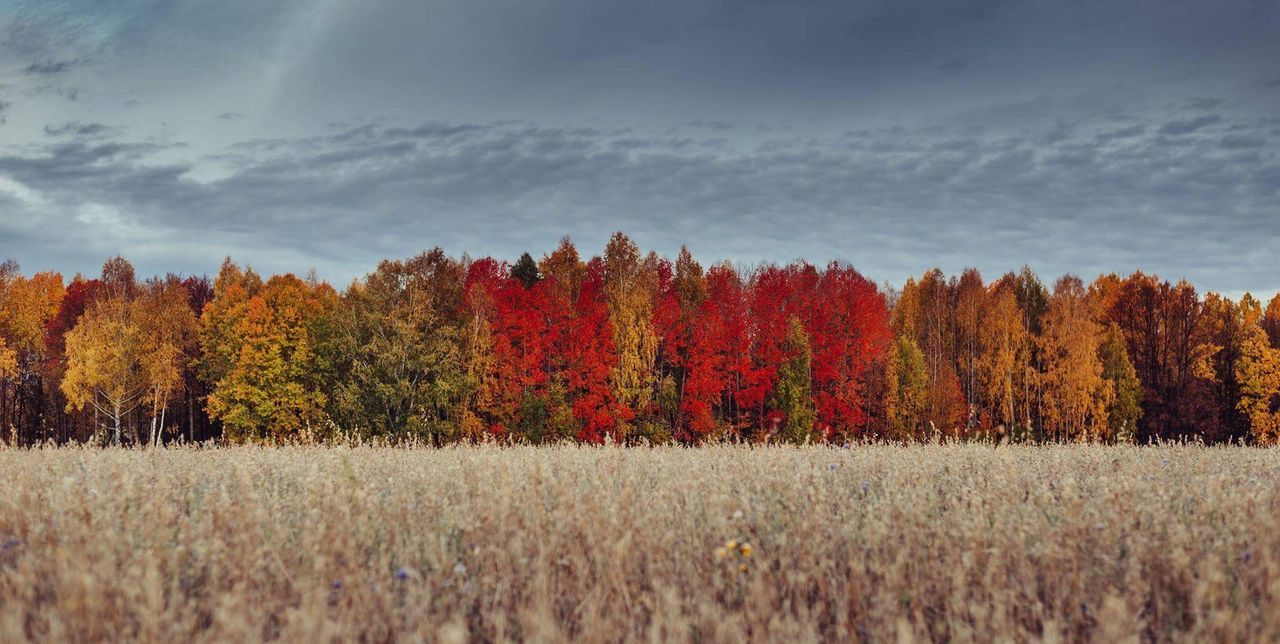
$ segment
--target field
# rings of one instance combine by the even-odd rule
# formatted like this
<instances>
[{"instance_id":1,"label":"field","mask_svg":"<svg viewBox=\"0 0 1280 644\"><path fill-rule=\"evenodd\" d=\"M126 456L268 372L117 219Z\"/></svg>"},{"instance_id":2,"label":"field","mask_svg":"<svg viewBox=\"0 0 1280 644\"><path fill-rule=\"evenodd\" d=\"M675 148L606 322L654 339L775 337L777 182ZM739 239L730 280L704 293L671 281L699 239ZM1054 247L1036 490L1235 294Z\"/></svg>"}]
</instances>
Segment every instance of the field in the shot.
<instances>
[{"instance_id":1,"label":"field","mask_svg":"<svg viewBox=\"0 0 1280 644\"><path fill-rule=\"evenodd\" d=\"M1276 641L1280 635L1280 450L1170 446L1143 448L1090 446L1014 447L920 445L840 448L528 448L462 447L431 450L376 448L265 448L122 450L64 449L0 451L0 641L41 640L365 640L687 641L1118 640Z\"/></svg>"}]
</instances>

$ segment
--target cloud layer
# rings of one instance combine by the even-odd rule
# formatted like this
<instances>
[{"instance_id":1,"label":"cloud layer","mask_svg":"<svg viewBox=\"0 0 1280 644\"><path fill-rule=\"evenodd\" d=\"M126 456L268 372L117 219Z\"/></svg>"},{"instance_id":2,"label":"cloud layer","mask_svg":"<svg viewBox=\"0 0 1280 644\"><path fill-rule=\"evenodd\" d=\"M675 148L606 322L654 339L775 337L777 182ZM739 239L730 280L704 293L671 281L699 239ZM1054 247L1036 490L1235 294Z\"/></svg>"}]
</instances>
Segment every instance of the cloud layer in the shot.
<instances>
[{"instance_id":1,"label":"cloud layer","mask_svg":"<svg viewBox=\"0 0 1280 644\"><path fill-rule=\"evenodd\" d=\"M684 242L702 259L850 261L873 278L897 282L934 264L953 271L974 264L990 276L1028 263L1047 275L1149 269L1214 290L1269 292L1280 288L1274 257L1280 252L1280 88L1268 63L1280 58L1277 12L1265 2L1035 3L809 2L507 3L271 3L155 3L103 2L90 14L48 2L0 12L0 253L37 268L93 271L106 255L123 252L147 271L209 272L229 253L270 271L314 268L338 283L369 270L378 259L441 244L451 251L507 256L547 250L565 233L595 253L612 230L624 229L644 245L671 254Z\"/></svg>"}]
</instances>

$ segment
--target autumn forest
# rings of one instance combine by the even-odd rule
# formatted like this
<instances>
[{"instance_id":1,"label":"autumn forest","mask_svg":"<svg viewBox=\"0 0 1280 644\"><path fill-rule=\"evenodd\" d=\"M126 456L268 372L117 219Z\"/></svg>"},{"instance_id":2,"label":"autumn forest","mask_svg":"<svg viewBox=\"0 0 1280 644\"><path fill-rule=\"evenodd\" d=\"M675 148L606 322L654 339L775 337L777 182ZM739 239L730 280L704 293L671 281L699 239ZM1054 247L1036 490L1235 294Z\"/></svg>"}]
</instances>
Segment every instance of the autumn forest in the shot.
<instances>
[{"instance_id":1,"label":"autumn forest","mask_svg":"<svg viewBox=\"0 0 1280 644\"><path fill-rule=\"evenodd\" d=\"M140 279L124 258L109 259L97 278L45 272L25 276L13 261L0 268L0 418L4 443L78 442L134 445L194 441L301 443L339 439L406 441L437 445L462 441L667 443L970 440L1029 442L1148 442L1161 439L1274 444L1280 434L1280 295L1265 305L1246 293L1239 301L1141 273L1043 281L1028 269L987 281L973 268L953 277L933 269L899 287L879 286L848 265L767 264L746 268L724 263L703 267L684 249L675 260L642 251L619 232L599 256L584 258L568 238L540 259L452 258L437 249L406 260L388 260L341 292L320 280L287 274L264 277L227 259L216 278L169 276Z\"/></svg>"}]
</instances>

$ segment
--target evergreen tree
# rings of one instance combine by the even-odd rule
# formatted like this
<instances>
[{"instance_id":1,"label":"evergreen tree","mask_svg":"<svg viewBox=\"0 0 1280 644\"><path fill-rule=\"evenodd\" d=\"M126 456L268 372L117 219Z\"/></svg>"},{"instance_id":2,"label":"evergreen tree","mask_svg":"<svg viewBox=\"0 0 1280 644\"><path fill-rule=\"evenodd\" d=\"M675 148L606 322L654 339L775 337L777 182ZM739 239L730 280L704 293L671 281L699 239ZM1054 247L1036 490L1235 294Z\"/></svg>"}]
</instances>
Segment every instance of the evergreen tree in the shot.
<instances>
[{"instance_id":1,"label":"evergreen tree","mask_svg":"<svg viewBox=\"0 0 1280 644\"><path fill-rule=\"evenodd\" d=\"M520 281L526 289L531 288L542 279L537 263L528 252L522 254L510 271L511 277Z\"/></svg>"}]
</instances>

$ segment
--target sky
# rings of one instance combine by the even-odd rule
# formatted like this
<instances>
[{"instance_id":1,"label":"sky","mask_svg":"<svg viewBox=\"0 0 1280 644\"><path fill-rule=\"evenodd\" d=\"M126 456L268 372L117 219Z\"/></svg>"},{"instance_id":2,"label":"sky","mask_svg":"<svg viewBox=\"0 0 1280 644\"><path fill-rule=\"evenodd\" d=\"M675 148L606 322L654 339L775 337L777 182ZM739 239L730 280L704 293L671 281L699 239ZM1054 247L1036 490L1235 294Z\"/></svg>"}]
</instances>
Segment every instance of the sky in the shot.
<instances>
[{"instance_id":1,"label":"sky","mask_svg":"<svg viewBox=\"0 0 1280 644\"><path fill-rule=\"evenodd\" d=\"M540 256L569 234L585 255L600 253L610 233L622 229L642 247L673 257L683 243L703 262L847 261L873 280L897 284L934 266L953 273L973 265L989 280L1027 264L1046 278L1142 270L1222 293L1280 291L1280 3L1273 0L735 0L210 0L0 1L0 256L18 260L24 269L96 274L105 258L122 253L142 273L214 273L226 255L266 273L309 270L339 286L373 269L378 260L440 246L453 255Z\"/></svg>"}]
</instances>

